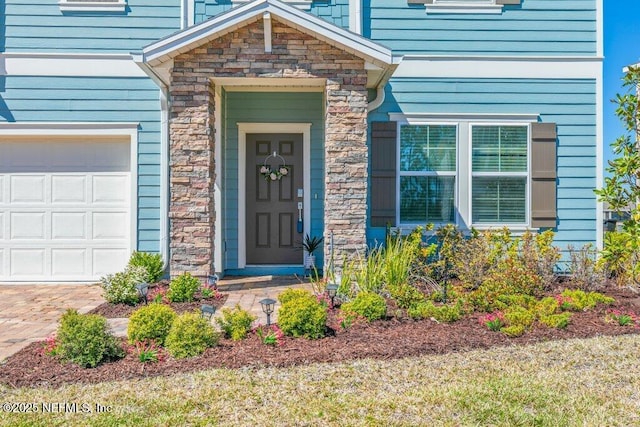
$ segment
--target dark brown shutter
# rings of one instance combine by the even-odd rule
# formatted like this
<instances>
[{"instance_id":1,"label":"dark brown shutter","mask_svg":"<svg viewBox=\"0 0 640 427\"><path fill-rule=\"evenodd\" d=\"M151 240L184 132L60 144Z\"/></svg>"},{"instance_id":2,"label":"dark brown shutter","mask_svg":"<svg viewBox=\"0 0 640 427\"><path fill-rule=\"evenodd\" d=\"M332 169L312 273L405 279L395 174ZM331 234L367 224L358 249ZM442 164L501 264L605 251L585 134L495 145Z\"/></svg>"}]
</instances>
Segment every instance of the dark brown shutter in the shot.
<instances>
[{"instance_id":1,"label":"dark brown shutter","mask_svg":"<svg viewBox=\"0 0 640 427\"><path fill-rule=\"evenodd\" d=\"M395 226L396 214L396 160L397 122L371 122L371 129L371 227L381 227L389 225Z\"/></svg>"},{"instance_id":2,"label":"dark brown shutter","mask_svg":"<svg viewBox=\"0 0 640 427\"><path fill-rule=\"evenodd\" d=\"M531 200L532 214L531 227L536 228L548 227L553 229L557 224L557 207L556 184L557 154L556 150L557 136L557 127L555 123L532 123L531 130Z\"/></svg>"}]
</instances>

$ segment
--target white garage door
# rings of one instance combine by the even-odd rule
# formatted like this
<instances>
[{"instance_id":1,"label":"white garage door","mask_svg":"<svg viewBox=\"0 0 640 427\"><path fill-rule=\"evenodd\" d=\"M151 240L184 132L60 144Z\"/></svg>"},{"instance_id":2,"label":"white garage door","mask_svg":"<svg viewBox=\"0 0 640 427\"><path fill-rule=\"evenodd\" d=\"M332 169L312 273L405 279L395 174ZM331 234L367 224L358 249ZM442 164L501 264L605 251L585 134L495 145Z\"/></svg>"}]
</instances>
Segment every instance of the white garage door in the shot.
<instances>
[{"instance_id":1,"label":"white garage door","mask_svg":"<svg viewBox=\"0 0 640 427\"><path fill-rule=\"evenodd\" d=\"M0 281L75 281L96 280L102 275L120 270L126 263L130 250L131 231L130 216L130 147L127 141L99 138L66 140L53 138L46 140L15 139L0 142Z\"/></svg>"}]
</instances>

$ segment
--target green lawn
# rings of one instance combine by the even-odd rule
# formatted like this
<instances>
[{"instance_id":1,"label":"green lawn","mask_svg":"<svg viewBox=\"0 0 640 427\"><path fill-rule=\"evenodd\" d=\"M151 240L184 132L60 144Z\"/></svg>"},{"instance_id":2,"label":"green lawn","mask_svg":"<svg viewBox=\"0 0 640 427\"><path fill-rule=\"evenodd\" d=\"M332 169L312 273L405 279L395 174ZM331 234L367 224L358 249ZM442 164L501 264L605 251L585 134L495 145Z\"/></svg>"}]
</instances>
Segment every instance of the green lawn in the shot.
<instances>
[{"instance_id":1,"label":"green lawn","mask_svg":"<svg viewBox=\"0 0 640 427\"><path fill-rule=\"evenodd\" d=\"M621 426L640 425L640 335L551 342L527 347L513 347L446 355L386 361L361 360L347 363L314 365L286 369L262 368L258 369L216 370L170 377L83 386L74 385L56 389L0 389L0 402L34 402L39 414L0 414L0 426L105 425L232 425L264 426L281 425L369 425L373 426L416 425L484 426L490 425L581 426ZM78 411L86 403L94 413L42 413L42 402L50 405L55 402L77 404ZM95 413L95 404L112 406L111 412Z\"/></svg>"}]
</instances>

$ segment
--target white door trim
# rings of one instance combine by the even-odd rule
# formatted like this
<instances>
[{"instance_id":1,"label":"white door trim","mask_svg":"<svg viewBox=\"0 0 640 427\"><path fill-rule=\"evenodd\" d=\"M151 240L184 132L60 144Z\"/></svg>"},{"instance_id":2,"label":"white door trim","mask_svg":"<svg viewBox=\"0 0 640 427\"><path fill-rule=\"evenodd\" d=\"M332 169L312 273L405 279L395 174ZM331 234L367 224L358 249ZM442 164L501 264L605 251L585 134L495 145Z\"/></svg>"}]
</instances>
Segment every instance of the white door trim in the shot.
<instances>
[{"instance_id":1,"label":"white door trim","mask_svg":"<svg viewBox=\"0 0 640 427\"><path fill-rule=\"evenodd\" d=\"M247 134L256 133L290 133L303 135L303 222L304 220L303 235L309 234L311 218L310 208L311 202L310 191L311 183L310 166L311 160L310 151L311 139L310 135L311 123L237 123L238 129L238 264L237 269L246 268L246 152ZM304 255L301 250L301 266L304 261Z\"/></svg>"}]
</instances>

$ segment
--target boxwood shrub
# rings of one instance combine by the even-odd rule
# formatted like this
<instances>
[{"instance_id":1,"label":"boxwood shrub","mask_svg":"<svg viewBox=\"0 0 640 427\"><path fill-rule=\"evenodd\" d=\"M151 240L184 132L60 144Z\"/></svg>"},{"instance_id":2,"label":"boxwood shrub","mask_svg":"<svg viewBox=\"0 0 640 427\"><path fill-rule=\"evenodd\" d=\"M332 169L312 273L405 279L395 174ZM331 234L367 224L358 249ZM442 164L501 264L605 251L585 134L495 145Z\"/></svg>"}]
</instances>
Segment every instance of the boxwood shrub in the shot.
<instances>
[{"instance_id":1,"label":"boxwood shrub","mask_svg":"<svg viewBox=\"0 0 640 427\"><path fill-rule=\"evenodd\" d=\"M325 334L327 315L327 307L319 302L317 298L311 293L307 291L297 292L288 291L282 293L279 298L281 306L278 312L278 324L283 332L288 335L296 337L304 336L310 339L322 338Z\"/></svg>"},{"instance_id":2,"label":"boxwood shrub","mask_svg":"<svg viewBox=\"0 0 640 427\"><path fill-rule=\"evenodd\" d=\"M69 309L62 317L57 332L57 341L56 354L64 360L72 362L84 367L94 367L106 360L115 359L124 356L124 352L117 340L108 330L107 321L103 316L90 314L80 314L75 310Z\"/></svg>"},{"instance_id":3,"label":"boxwood shrub","mask_svg":"<svg viewBox=\"0 0 640 427\"><path fill-rule=\"evenodd\" d=\"M341 308L344 313L354 313L362 316L370 322L378 319L385 318L387 307L385 299L380 295L370 292L361 292L351 301L343 304Z\"/></svg>"},{"instance_id":4,"label":"boxwood shrub","mask_svg":"<svg viewBox=\"0 0 640 427\"><path fill-rule=\"evenodd\" d=\"M219 335L215 330L208 319L203 318L199 313L195 312L185 313L177 317L173 323L165 342L165 345L169 353L176 358L184 358L196 356L202 354L207 348L216 346L219 341Z\"/></svg>"},{"instance_id":5,"label":"boxwood shrub","mask_svg":"<svg viewBox=\"0 0 640 427\"><path fill-rule=\"evenodd\" d=\"M162 346L177 315L173 309L167 305L156 303L152 303L133 312L130 317L127 332L128 338L130 343L138 342L146 340L153 340Z\"/></svg>"}]
</instances>

